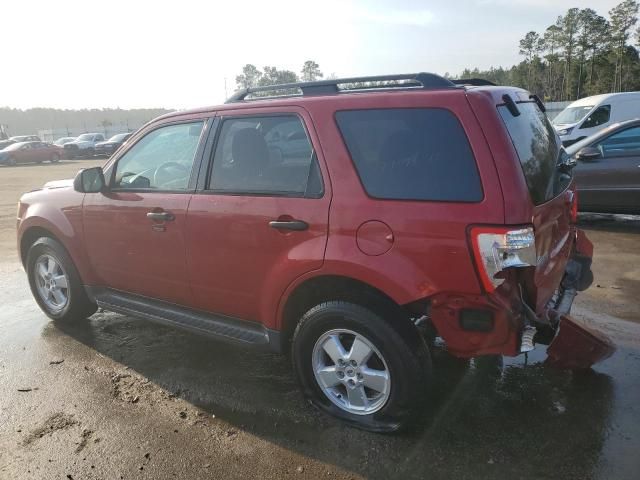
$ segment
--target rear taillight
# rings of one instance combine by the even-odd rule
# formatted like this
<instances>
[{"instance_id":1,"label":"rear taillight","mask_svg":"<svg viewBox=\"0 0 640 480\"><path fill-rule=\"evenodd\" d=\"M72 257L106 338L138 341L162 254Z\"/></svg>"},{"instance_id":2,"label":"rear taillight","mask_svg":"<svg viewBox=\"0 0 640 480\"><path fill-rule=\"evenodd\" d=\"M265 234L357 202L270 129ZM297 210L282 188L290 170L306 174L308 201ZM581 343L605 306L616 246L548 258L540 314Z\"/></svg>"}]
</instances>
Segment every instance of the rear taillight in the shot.
<instances>
[{"instance_id":1,"label":"rear taillight","mask_svg":"<svg viewBox=\"0 0 640 480\"><path fill-rule=\"evenodd\" d=\"M505 279L495 277L498 273L510 268L536 266L537 258L535 246L535 235L532 227L517 229L508 229L500 227L473 227L471 231L471 237L476 264L485 290L490 292L496 289Z\"/></svg>"}]
</instances>

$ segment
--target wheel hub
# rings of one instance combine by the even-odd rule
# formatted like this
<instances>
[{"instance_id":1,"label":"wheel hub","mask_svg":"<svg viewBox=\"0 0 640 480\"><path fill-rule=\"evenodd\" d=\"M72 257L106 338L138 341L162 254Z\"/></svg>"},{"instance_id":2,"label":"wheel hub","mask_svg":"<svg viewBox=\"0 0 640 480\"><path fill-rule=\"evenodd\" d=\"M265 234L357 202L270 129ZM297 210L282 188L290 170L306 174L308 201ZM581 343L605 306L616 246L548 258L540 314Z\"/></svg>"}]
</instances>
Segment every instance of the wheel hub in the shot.
<instances>
[{"instance_id":1,"label":"wheel hub","mask_svg":"<svg viewBox=\"0 0 640 480\"><path fill-rule=\"evenodd\" d=\"M64 309L67 305L69 300L69 282L68 277L61 264L54 256L45 254L40 256L36 261L34 265L34 278L38 294L40 298L52 313L57 313Z\"/></svg>"},{"instance_id":2,"label":"wheel hub","mask_svg":"<svg viewBox=\"0 0 640 480\"><path fill-rule=\"evenodd\" d=\"M315 377L321 389L330 401L342 409L350 413L361 415L371 414L382 408L388 399L390 390L390 377L386 362L380 353L369 339L355 332L348 330L339 329L328 332L321 336L314 347L312 360Z\"/></svg>"}]
</instances>

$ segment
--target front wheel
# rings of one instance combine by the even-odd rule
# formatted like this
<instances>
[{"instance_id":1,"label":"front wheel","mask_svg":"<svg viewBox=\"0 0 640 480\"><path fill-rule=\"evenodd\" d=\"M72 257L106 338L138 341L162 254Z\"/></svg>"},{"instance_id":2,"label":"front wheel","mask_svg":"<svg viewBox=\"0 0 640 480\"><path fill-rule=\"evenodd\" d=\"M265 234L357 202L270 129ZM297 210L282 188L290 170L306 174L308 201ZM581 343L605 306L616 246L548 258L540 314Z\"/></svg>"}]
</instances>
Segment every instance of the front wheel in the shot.
<instances>
[{"instance_id":1,"label":"front wheel","mask_svg":"<svg viewBox=\"0 0 640 480\"><path fill-rule=\"evenodd\" d=\"M342 301L325 302L313 308L305 314L295 330L292 347L292 356L296 373L306 396L319 408L360 428L372 431L389 432L405 427L419 416L430 378L431 364L428 349L419 334L412 337L394 328L391 318L386 318L362 306ZM399 322L404 319L394 319Z\"/></svg>"},{"instance_id":2,"label":"front wheel","mask_svg":"<svg viewBox=\"0 0 640 480\"><path fill-rule=\"evenodd\" d=\"M60 155L56 153L53 153L50 158L50 162L52 163L56 163L59 162L60 158Z\"/></svg>"},{"instance_id":3,"label":"front wheel","mask_svg":"<svg viewBox=\"0 0 640 480\"><path fill-rule=\"evenodd\" d=\"M45 314L56 321L69 321L85 318L96 312L97 306L91 302L85 291L75 265L62 245L54 239L47 237L42 237L31 246L28 252L26 268L32 293L36 301Z\"/></svg>"}]
</instances>

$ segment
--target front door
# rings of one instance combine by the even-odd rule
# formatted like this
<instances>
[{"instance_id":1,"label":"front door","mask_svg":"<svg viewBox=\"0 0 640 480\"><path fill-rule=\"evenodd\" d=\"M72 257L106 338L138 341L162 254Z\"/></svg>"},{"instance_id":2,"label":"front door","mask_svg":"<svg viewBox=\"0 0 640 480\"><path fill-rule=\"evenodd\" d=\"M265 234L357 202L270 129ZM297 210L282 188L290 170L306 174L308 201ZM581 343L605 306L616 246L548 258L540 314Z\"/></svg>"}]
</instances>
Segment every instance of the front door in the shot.
<instances>
[{"instance_id":1,"label":"front door","mask_svg":"<svg viewBox=\"0 0 640 480\"><path fill-rule=\"evenodd\" d=\"M586 160L580 160L574 171L579 189L579 198L581 209L585 210L608 211L629 211L640 208L640 127L635 126L615 133L601 140L592 146L600 149L601 155L597 158Z\"/></svg>"},{"instance_id":2,"label":"front door","mask_svg":"<svg viewBox=\"0 0 640 480\"><path fill-rule=\"evenodd\" d=\"M320 155L313 146L316 141L305 111L291 107L286 112L261 109L260 113L228 112L221 118L217 143L212 148L212 166L203 190L193 196L187 217L188 259L195 305L203 310L270 324L273 311L285 289L298 277L322 266L327 235L330 194L328 181L323 182L322 163L317 159Z\"/></svg>"},{"instance_id":3,"label":"front door","mask_svg":"<svg viewBox=\"0 0 640 480\"><path fill-rule=\"evenodd\" d=\"M164 125L150 131L129 148L107 172L109 188L105 193L86 194L83 209L85 243L92 266L102 286L180 304L189 304L191 299L186 266L184 233L187 209L195 179L194 170L204 121Z\"/></svg>"}]
</instances>

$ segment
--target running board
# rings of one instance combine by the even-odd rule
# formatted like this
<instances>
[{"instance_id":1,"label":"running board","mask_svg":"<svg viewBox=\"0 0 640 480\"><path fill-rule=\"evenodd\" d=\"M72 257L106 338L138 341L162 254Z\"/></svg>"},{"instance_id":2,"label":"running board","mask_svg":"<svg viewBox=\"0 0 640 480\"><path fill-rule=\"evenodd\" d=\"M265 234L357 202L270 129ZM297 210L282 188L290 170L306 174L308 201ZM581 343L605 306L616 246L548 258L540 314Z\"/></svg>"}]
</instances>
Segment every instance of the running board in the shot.
<instances>
[{"instance_id":1,"label":"running board","mask_svg":"<svg viewBox=\"0 0 640 480\"><path fill-rule=\"evenodd\" d=\"M115 290L85 286L89 296L94 299L97 305L102 309L122 314L129 315L165 325L185 329L198 334L203 334L223 341L257 347L278 352L281 351L279 332L268 329L258 323L242 320L227 316L207 313L189 309L181 306L141 296L130 294Z\"/></svg>"}]
</instances>

